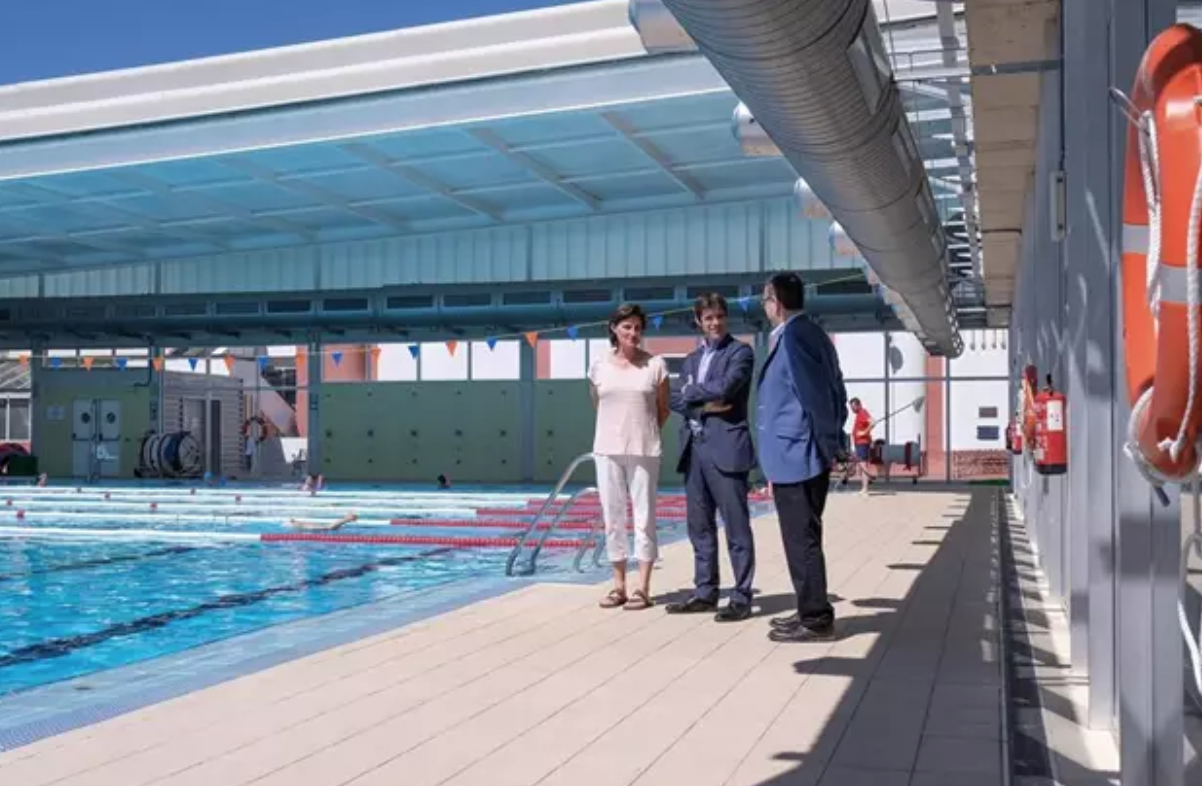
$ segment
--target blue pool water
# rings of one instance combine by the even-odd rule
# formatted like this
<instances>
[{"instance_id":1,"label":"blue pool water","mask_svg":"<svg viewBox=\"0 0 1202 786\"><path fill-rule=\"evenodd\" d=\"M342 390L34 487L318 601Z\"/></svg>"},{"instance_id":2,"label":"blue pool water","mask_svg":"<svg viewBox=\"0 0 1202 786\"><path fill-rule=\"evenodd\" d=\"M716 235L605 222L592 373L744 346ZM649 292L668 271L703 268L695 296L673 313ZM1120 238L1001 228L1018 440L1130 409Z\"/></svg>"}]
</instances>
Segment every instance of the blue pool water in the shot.
<instances>
[{"instance_id":1,"label":"blue pool water","mask_svg":"<svg viewBox=\"0 0 1202 786\"><path fill-rule=\"evenodd\" d=\"M75 540L0 538L0 698L23 690L153 659L272 626L390 598L401 599L440 587L467 596L486 579L502 576L509 549L454 549L436 546L233 542L144 538ZM349 525L341 534L512 537L512 530L387 526L389 516L453 518L472 513L475 507L522 505L532 493L466 491L436 496L403 491L310 497L281 489L250 489L236 505L228 491L141 488L111 487L111 500L97 497L103 490L48 489L39 491L0 489L0 527L130 530L224 534L292 531L280 521L292 515L305 520L329 520L356 508L376 525ZM219 520L233 509L259 521ZM289 495L273 502L254 495ZM159 499L157 511L149 510L150 499ZM191 515L208 521L180 520Z\"/></svg>"},{"instance_id":2,"label":"blue pool water","mask_svg":"<svg viewBox=\"0 0 1202 786\"><path fill-rule=\"evenodd\" d=\"M422 547L377 547L341 544L258 545L25 541L0 541L0 695L160 656L268 626L483 575L495 576L502 571L506 552Z\"/></svg>"}]
</instances>

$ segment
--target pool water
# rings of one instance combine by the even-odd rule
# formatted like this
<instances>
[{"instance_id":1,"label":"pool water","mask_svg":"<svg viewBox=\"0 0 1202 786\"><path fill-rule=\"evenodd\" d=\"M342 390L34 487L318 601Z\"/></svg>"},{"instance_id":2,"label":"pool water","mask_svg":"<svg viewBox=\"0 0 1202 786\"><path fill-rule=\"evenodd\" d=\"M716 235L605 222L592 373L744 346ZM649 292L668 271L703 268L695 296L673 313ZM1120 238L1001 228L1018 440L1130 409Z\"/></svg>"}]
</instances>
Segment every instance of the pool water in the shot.
<instances>
[{"instance_id":1,"label":"pool water","mask_svg":"<svg viewBox=\"0 0 1202 786\"><path fill-rule=\"evenodd\" d=\"M0 488L0 699L21 691L154 659L285 623L389 599L415 607L437 588L439 595L465 599L502 579L510 549L496 540L521 534L508 525L530 521L542 495L532 490L459 489L449 492L339 488L312 496L292 488L190 489L147 485L79 488ZM333 521L354 510L361 518L336 532L341 542L260 542L260 533L296 532L286 520ZM540 556L539 574L568 571L576 540L564 540L569 549ZM671 533L681 536L679 507L661 512ZM566 518L586 528L598 514L585 506ZM404 543L357 543L355 537L406 535ZM560 533L565 538L589 538L586 530Z\"/></svg>"},{"instance_id":2,"label":"pool water","mask_svg":"<svg viewBox=\"0 0 1202 786\"><path fill-rule=\"evenodd\" d=\"M0 542L0 695L161 656L272 625L481 576L501 574L507 552L427 547L378 547L349 544L219 544L83 541L33 541L14 539Z\"/></svg>"}]
</instances>

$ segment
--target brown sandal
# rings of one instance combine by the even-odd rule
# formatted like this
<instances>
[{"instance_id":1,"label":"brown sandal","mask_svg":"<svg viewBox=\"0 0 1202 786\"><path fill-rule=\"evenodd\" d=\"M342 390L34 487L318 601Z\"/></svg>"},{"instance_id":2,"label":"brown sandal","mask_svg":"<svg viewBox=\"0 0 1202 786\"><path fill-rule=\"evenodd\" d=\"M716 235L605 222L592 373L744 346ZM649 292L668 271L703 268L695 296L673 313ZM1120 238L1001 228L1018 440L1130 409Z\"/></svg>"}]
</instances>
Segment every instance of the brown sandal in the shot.
<instances>
[{"instance_id":1,"label":"brown sandal","mask_svg":"<svg viewBox=\"0 0 1202 786\"><path fill-rule=\"evenodd\" d=\"M600 607L604 609L611 609L625 606L628 601L626 594L621 590L615 588L610 591L600 603Z\"/></svg>"},{"instance_id":2,"label":"brown sandal","mask_svg":"<svg viewBox=\"0 0 1202 786\"><path fill-rule=\"evenodd\" d=\"M634 590L630 595L624 606L624 610L630 610L634 611L647 609L654 605L653 602L643 590Z\"/></svg>"}]
</instances>

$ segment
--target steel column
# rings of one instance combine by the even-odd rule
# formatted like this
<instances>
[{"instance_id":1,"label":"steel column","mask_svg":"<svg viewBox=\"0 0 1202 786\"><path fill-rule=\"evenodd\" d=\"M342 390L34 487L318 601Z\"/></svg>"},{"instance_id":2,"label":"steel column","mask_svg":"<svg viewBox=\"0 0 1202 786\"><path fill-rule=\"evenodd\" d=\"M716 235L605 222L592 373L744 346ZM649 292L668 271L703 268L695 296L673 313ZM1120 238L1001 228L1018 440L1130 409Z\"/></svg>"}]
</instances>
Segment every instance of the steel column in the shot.
<instances>
[{"instance_id":1,"label":"steel column","mask_svg":"<svg viewBox=\"0 0 1202 786\"><path fill-rule=\"evenodd\" d=\"M323 383L324 359L322 354L323 346L320 342L314 341L309 344L307 357L308 375L307 399L308 403L308 430L306 443L308 472L314 474L323 474L322 450L324 431L321 421L321 399ZM256 463L262 460L256 452Z\"/></svg>"},{"instance_id":2,"label":"steel column","mask_svg":"<svg viewBox=\"0 0 1202 786\"><path fill-rule=\"evenodd\" d=\"M1113 488L1115 471L1112 420L1114 349L1114 308L1110 282L1114 271L1110 240L1114 230L1111 197L1112 137L1098 134L1097 129L1108 128L1113 114L1108 99L1110 60L1110 5L1092 0L1065 0L1063 26L1074 34L1064 36L1065 161L1068 234L1064 250L1067 270L1066 313L1070 363L1069 574L1071 649L1073 667L1090 676L1089 725L1093 728L1110 728L1115 707L1114 610L1115 579L1113 562L1115 509L1109 495L1093 493L1099 488Z\"/></svg>"},{"instance_id":3,"label":"steel column","mask_svg":"<svg viewBox=\"0 0 1202 786\"><path fill-rule=\"evenodd\" d=\"M1177 489L1170 490L1170 504L1162 505L1122 453L1116 452L1116 493L1117 531L1118 605L1117 615L1118 709L1121 750L1121 782L1126 786L1184 786L1183 713L1184 708L1183 649L1176 618L1181 517ZM1111 0L1111 84L1129 92L1140 59L1151 38L1176 20L1176 0ZM1121 246L1122 167L1127 123L1116 110L1111 116L1111 259ZM1125 370L1120 357L1115 356L1115 451L1128 420L1129 408L1125 393ZM1116 310L1116 347L1123 347L1121 313ZM1119 274L1112 278L1121 285Z\"/></svg>"},{"instance_id":4,"label":"steel column","mask_svg":"<svg viewBox=\"0 0 1202 786\"><path fill-rule=\"evenodd\" d=\"M519 384L520 424L519 429L521 478L523 482L533 482L535 475L536 451L537 436L535 432L536 424L536 415L535 384L537 373L537 363L536 348L523 339L519 346Z\"/></svg>"}]
</instances>

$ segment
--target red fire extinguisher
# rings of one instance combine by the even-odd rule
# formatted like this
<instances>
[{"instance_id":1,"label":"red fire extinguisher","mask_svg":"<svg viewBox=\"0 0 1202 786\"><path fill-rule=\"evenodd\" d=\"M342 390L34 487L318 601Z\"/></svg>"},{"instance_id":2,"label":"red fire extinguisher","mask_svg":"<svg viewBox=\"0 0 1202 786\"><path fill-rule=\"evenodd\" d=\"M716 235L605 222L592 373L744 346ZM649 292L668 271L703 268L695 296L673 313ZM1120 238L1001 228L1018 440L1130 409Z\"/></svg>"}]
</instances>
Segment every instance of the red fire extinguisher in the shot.
<instances>
[{"instance_id":1,"label":"red fire extinguisher","mask_svg":"<svg viewBox=\"0 0 1202 786\"><path fill-rule=\"evenodd\" d=\"M1013 455L1021 455L1023 451L1023 438L1021 429L1017 422L1012 422L1007 426L1006 435L1006 443L1009 450Z\"/></svg>"},{"instance_id":2,"label":"red fire extinguisher","mask_svg":"<svg viewBox=\"0 0 1202 786\"><path fill-rule=\"evenodd\" d=\"M1034 454L1035 468L1038 473L1044 475L1058 475L1067 473L1067 465L1066 396L1053 388L1051 375L1049 374L1044 388L1035 397L1036 436Z\"/></svg>"}]
</instances>

